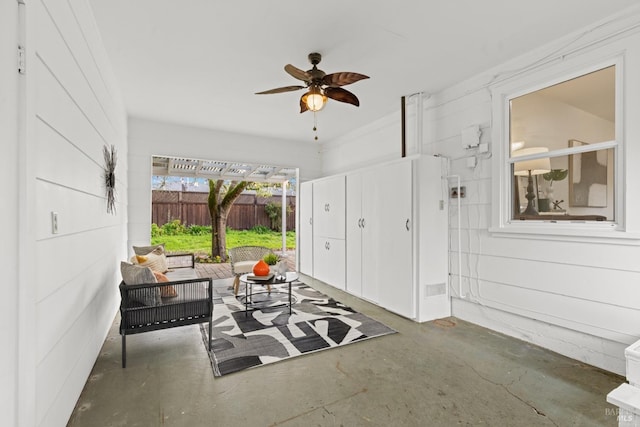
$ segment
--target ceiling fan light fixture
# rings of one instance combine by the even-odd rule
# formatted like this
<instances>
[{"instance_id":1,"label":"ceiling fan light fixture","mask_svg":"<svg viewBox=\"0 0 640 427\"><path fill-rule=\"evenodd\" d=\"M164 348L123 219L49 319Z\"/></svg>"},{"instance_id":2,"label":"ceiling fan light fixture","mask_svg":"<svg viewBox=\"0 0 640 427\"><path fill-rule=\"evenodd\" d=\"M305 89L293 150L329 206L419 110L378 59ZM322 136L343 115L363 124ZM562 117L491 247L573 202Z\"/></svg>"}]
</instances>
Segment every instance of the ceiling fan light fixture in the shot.
<instances>
[{"instance_id":1,"label":"ceiling fan light fixture","mask_svg":"<svg viewBox=\"0 0 640 427\"><path fill-rule=\"evenodd\" d=\"M303 101L307 106L310 111L316 112L321 110L326 104L327 98L324 94L321 89L313 85L308 92L303 96Z\"/></svg>"}]
</instances>

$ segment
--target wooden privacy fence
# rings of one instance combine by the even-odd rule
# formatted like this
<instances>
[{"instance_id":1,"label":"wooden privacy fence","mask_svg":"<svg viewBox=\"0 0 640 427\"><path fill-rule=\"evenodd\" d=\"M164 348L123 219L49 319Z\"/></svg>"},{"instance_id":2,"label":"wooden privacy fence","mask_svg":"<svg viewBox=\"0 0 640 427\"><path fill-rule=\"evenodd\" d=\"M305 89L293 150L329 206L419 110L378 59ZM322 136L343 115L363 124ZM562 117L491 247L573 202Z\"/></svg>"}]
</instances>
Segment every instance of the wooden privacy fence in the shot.
<instances>
[{"instance_id":1,"label":"wooden privacy fence","mask_svg":"<svg viewBox=\"0 0 640 427\"><path fill-rule=\"evenodd\" d=\"M207 203L208 193L156 190L152 190L152 222L160 226L177 219L184 225L201 225L210 226L211 222ZM275 196L268 198L263 198L253 194L241 194L231 208L227 221L227 226L233 229L243 230L252 228L256 225L272 226L265 210L265 205L270 202L278 204L282 202L281 196ZM296 196L287 196L287 204L291 208L287 216L287 231L295 230L295 218Z\"/></svg>"}]
</instances>

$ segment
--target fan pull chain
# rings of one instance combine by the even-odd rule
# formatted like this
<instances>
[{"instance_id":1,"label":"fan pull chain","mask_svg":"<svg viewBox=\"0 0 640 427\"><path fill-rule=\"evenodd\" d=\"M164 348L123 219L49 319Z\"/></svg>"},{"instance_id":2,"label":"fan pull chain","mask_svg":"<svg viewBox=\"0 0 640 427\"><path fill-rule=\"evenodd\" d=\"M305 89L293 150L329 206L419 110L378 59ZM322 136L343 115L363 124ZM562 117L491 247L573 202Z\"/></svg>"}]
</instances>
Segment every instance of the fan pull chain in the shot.
<instances>
[{"instance_id":1,"label":"fan pull chain","mask_svg":"<svg viewBox=\"0 0 640 427\"><path fill-rule=\"evenodd\" d=\"M318 141L317 128L317 120L316 111L313 111L314 117L314 125L313 130L316 134L314 138L314 140Z\"/></svg>"}]
</instances>

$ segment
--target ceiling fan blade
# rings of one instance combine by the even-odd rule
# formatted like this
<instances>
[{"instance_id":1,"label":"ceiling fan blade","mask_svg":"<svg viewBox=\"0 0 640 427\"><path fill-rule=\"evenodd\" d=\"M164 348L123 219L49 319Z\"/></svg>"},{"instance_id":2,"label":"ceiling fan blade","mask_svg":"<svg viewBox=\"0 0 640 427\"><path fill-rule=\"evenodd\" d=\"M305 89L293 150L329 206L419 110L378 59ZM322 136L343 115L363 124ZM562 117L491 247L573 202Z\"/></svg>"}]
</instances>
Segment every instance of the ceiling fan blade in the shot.
<instances>
[{"instance_id":1,"label":"ceiling fan blade","mask_svg":"<svg viewBox=\"0 0 640 427\"><path fill-rule=\"evenodd\" d=\"M306 103L304 99L304 98L306 94L307 93L303 94L301 98L300 99L300 113L303 113L308 110L307 104Z\"/></svg>"},{"instance_id":2,"label":"ceiling fan blade","mask_svg":"<svg viewBox=\"0 0 640 427\"><path fill-rule=\"evenodd\" d=\"M347 85L364 79L368 79L369 77L365 75L353 72L338 72L325 75L322 80L323 84L333 87L337 87Z\"/></svg>"},{"instance_id":3,"label":"ceiling fan blade","mask_svg":"<svg viewBox=\"0 0 640 427\"><path fill-rule=\"evenodd\" d=\"M272 94L286 92L293 91L306 88L304 87L306 86L302 86L296 85L298 86L289 86L277 88L260 92L255 93L257 94Z\"/></svg>"},{"instance_id":4,"label":"ceiling fan blade","mask_svg":"<svg viewBox=\"0 0 640 427\"><path fill-rule=\"evenodd\" d=\"M302 81L309 82L312 80L312 76L308 73L290 64L286 64L284 68L286 72L295 78Z\"/></svg>"},{"instance_id":5,"label":"ceiling fan blade","mask_svg":"<svg viewBox=\"0 0 640 427\"><path fill-rule=\"evenodd\" d=\"M342 88L336 87L328 87L323 90L326 96L337 101L348 103L359 107L359 101L357 97L352 93Z\"/></svg>"}]
</instances>

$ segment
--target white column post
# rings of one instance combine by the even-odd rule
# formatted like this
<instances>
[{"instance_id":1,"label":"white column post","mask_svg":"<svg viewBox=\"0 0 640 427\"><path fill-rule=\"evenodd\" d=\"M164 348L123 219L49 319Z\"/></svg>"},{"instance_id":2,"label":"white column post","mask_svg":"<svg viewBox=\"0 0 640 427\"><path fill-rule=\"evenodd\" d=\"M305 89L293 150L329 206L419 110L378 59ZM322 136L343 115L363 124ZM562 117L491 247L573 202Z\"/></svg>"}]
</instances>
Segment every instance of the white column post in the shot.
<instances>
[{"instance_id":1,"label":"white column post","mask_svg":"<svg viewBox=\"0 0 640 427\"><path fill-rule=\"evenodd\" d=\"M287 208L286 204L287 200L287 181L285 180L282 184L282 216L282 256L286 256L286 235L287 213Z\"/></svg>"}]
</instances>

